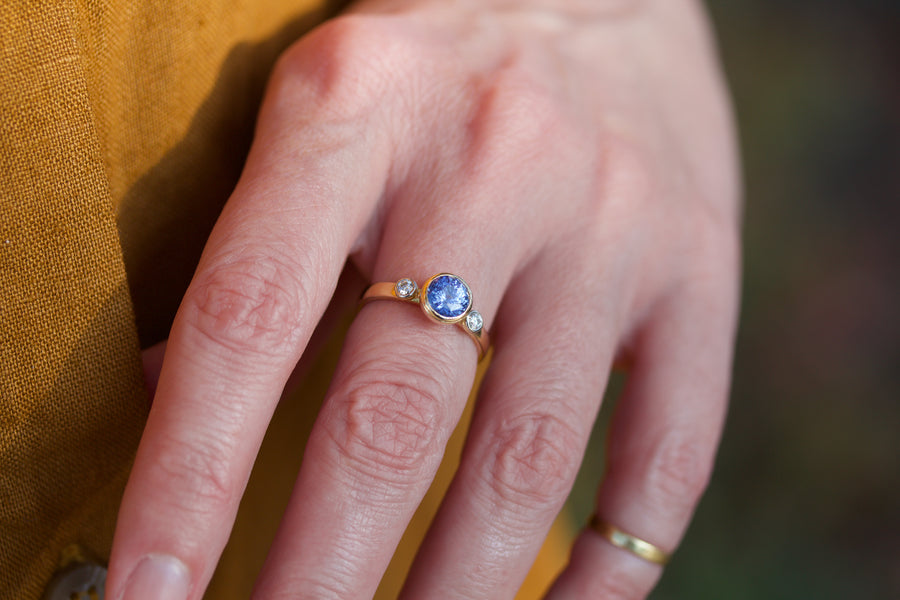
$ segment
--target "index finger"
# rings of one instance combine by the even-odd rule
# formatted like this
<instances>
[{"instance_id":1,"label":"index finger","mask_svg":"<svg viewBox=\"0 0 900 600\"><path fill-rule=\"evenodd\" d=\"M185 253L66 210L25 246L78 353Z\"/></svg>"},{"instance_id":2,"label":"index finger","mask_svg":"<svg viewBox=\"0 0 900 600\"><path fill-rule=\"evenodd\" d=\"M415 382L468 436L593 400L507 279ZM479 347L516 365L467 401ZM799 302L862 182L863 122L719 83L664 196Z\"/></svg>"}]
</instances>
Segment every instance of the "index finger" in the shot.
<instances>
[{"instance_id":1,"label":"index finger","mask_svg":"<svg viewBox=\"0 0 900 600\"><path fill-rule=\"evenodd\" d=\"M321 64L310 79L299 78L283 65L268 94L250 156L241 179L215 227L174 322L157 391L120 510L107 584L111 598L165 598L176 600L201 597L227 538L257 450L285 383L329 301L350 248L363 229L384 187L390 153L384 146L384 132L359 115L358 106L346 111L332 103L324 112L319 79L331 76Z\"/></svg>"}]
</instances>

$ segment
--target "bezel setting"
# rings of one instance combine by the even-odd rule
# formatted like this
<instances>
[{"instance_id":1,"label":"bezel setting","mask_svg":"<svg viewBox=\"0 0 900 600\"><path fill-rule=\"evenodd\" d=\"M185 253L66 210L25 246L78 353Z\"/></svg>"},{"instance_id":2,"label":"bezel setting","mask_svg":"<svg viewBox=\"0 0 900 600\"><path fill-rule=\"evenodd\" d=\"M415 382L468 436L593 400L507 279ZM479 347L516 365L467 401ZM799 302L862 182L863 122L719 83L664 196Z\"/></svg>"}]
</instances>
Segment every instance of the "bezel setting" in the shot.
<instances>
[{"instance_id":1,"label":"bezel setting","mask_svg":"<svg viewBox=\"0 0 900 600\"><path fill-rule=\"evenodd\" d=\"M426 315L439 322L444 323L458 323L464 320L472 309L473 301L471 290L464 280L460 277L449 273L439 273L426 280L420 289L420 303ZM462 285L465 291L466 300L466 304L462 311L457 315L448 316L440 313L432 304L429 298L429 291L433 283L442 278L447 278Z\"/></svg>"},{"instance_id":2,"label":"bezel setting","mask_svg":"<svg viewBox=\"0 0 900 600\"><path fill-rule=\"evenodd\" d=\"M483 328L484 323L482 315L477 310L470 310L466 315L465 324L469 331L476 333L480 332Z\"/></svg>"},{"instance_id":3,"label":"bezel setting","mask_svg":"<svg viewBox=\"0 0 900 600\"><path fill-rule=\"evenodd\" d=\"M417 293L419 291L416 282L410 278L402 278L395 283L394 288L394 292L398 298L407 299L413 298Z\"/></svg>"}]
</instances>

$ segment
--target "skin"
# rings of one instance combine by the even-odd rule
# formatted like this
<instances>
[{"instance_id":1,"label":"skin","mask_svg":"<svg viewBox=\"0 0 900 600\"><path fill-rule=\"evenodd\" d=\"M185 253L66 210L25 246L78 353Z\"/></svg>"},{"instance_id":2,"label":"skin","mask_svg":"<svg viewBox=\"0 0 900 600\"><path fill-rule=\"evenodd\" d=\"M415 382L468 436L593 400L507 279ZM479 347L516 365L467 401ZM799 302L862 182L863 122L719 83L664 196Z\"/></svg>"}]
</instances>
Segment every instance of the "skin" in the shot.
<instances>
[{"instance_id":1,"label":"skin","mask_svg":"<svg viewBox=\"0 0 900 600\"><path fill-rule=\"evenodd\" d=\"M275 405L333 295L345 261L350 260L369 281L418 280L445 270L465 277L494 339L494 351L459 471L409 576L403 598L513 598L574 481L613 360L629 363L629 378L609 439L609 471L597 497L597 510L607 521L668 551L676 548L709 477L726 407L738 298L740 200L733 123L701 7L689 0L594 2L364 2L300 40L285 53L273 73L244 172L212 234L175 320L159 374L161 349L147 354L148 376L158 387L119 515L107 586L111 598L201 598L224 546L254 459ZM362 309L348 334L336 374L309 441L294 493L254 593L257 598L371 598L405 527L433 477L447 440L463 409L477 365L474 345L458 328L429 323L420 312L400 303L375 302ZM547 598L643 598L662 571L587 531L576 540L570 564Z\"/></svg>"}]
</instances>

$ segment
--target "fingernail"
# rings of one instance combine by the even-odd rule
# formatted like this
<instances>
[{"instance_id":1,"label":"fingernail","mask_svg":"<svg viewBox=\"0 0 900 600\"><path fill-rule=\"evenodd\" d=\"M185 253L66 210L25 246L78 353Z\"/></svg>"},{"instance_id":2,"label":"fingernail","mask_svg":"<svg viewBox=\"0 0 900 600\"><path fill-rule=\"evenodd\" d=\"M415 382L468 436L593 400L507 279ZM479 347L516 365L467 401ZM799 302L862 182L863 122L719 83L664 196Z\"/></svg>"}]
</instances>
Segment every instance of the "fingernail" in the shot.
<instances>
[{"instance_id":1,"label":"fingernail","mask_svg":"<svg viewBox=\"0 0 900 600\"><path fill-rule=\"evenodd\" d=\"M120 596L120 600L186 600L189 590L189 572L183 563L174 557L163 555L147 555L140 561L127 580L125 592Z\"/></svg>"}]
</instances>

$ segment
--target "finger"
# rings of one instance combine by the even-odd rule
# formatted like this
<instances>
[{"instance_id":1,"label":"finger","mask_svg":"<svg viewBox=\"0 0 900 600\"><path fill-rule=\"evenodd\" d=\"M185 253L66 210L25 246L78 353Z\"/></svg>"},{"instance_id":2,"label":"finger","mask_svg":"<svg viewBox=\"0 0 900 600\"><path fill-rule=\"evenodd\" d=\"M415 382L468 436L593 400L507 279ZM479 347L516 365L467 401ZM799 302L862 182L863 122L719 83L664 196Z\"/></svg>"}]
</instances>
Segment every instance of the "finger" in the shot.
<instances>
[{"instance_id":1,"label":"finger","mask_svg":"<svg viewBox=\"0 0 900 600\"><path fill-rule=\"evenodd\" d=\"M156 395L120 510L108 581L111 598L167 597L176 600L201 597L226 540L253 461L280 392L329 301L346 258L383 189L391 153L384 143L388 133L364 107L343 107L330 96L347 74L336 74L323 59L314 65L284 60L274 74L261 114L252 150L240 181L216 225L174 322ZM151 581L172 579L169 588L160 588Z\"/></svg>"},{"instance_id":2,"label":"finger","mask_svg":"<svg viewBox=\"0 0 900 600\"><path fill-rule=\"evenodd\" d=\"M509 291L497 325L496 348L488 377L483 385L460 467L412 570L403 593L404 598L434 598L486 599L513 598L526 576L552 524L567 497L581 461L602 396L618 335L614 294L592 294L589 290L608 289L594 273L609 273L595 256L588 267L581 256L547 256L539 263L528 268Z\"/></svg>"},{"instance_id":3,"label":"finger","mask_svg":"<svg viewBox=\"0 0 900 600\"><path fill-rule=\"evenodd\" d=\"M736 296L727 283L733 276L714 277L717 282L668 299L654 314L637 345L634 366L614 417L609 438L608 470L598 496L597 515L606 522L669 553L676 548L708 480L725 413L735 315ZM589 528L580 535L573 549L571 563L547 596L554 600L590 597L636 599L645 597L659 578L663 568L614 545Z\"/></svg>"},{"instance_id":4,"label":"finger","mask_svg":"<svg viewBox=\"0 0 900 600\"><path fill-rule=\"evenodd\" d=\"M384 302L368 304L359 314L348 335L334 381L308 443L298 482L256 591L259 597L360 598L371 597L408 521L433 479L446 443L462 411L474 376L476 351L473 342L457 328L429 322L416 307ZM475 291L482 279L475 274L470 285ZM478 305L490 315L490 308L479 298Z\"/></svg>"}]
</instances>

